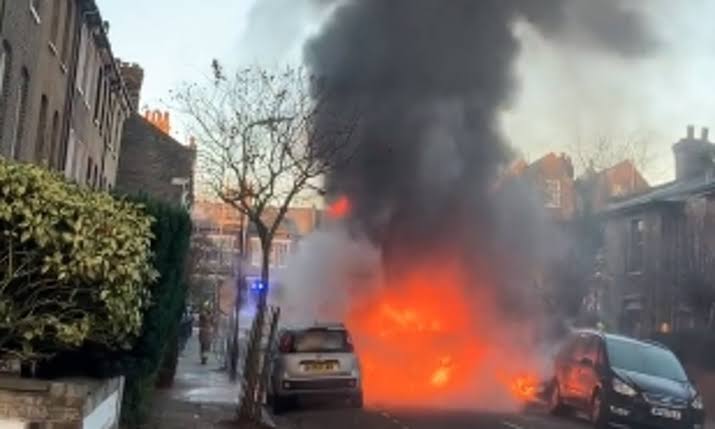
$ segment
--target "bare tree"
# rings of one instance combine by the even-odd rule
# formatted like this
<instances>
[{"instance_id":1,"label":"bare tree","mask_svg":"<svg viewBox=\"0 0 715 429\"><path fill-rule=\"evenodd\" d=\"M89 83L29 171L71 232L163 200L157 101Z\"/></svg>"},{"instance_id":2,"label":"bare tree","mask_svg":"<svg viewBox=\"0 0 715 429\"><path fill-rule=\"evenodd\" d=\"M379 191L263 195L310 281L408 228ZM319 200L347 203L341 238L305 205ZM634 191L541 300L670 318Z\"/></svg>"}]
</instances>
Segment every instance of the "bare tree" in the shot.
<instances>
[{"instance_id":1,"label":"bare tree","mask_svg":"<svg viewBox=\"0 0 715 429\"><path fill-rule=\"evenodd\" d=\"M261 291L252 335L247 347L244 375L244 401L238 415L253 415L263 387L260 352L270 279L270 258L273 239L290 206L313 191L321 191L324 176L348 160L348 143L356 125L355 117L332 117L323 81L307 75L301 68L287 68L277 73L257 68L242 69L229 76L215 59L212 64L213 76L207 82L185 86L175 94L175 99L189 120L190 130L195 136L199 145L200 178L218 198L242 214L255 226L262 250L261 277L264 287Z\"/></svg>"},{"instance_id":2,"label":"bare tree","mask_svg":"<svg viewBox=\"0 0 715 429\"><path fill-rule=\"evenodd\" d=\"M589 139L578 138L569 146L569 150L573 157L576 170L582 173L590 170L599 171L609 168L625 160L629 160L641 172L647 171L652 167L655 157L649 145L649 135L639 132L635 132L623 137L617 137L612 135L602 134Z\"/></svg>"},{"instance_id":3,"label":"bare tree","mask_svg":"<svg viewBox=\"0 0 715 429\"><path fill-rule=\"evenodd\" d=\"M288 68L276 73L257 68L245 68L229 76L216 60L212 64L213 77L207 82L186 86L176 93L175 98L188 119L199 144L200 178L216 196L242 214L255 226L262 251L261 278L265 287L258 305L265 306L270 274L270 257L273 239L290 206L313 190L320 190L322 177L347 159L346 148L356 122L346 117L327 122L336 125L329 129L314 126L316 119L329 114L321 81L307 75L301 68Z\"/></svg>"}]
</instances>

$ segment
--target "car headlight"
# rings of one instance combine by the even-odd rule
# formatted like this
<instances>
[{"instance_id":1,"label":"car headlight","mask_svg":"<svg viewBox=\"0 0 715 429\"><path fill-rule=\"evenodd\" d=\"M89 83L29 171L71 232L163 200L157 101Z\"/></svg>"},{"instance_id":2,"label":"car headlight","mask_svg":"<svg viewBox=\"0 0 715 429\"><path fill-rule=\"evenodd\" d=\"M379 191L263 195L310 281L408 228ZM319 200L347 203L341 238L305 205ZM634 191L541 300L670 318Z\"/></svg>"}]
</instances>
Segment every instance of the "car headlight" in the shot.
<instances>
[{"instance_id":1,"label":"car headlight","mask_svg":"<svg viewBox=\"0 0 715 429\"><path fill-rule=\"evenodd\" d=\"M704 406L703 404L702 397L701 396L697 396L692 402L692 408L696 409L697 410L703 410Z\"/></svg>"},{"instance_id":2,"label":"car headlight","mask_svg":"<svg viewBox=\"0 0 715 429\"><path fill-rule=\"evenodd\" d=\"M632 386L617 378L614 378L612 384L613 390L618 393L625 396L632 397L638 394Z\"/></svg>"}]
</instances>

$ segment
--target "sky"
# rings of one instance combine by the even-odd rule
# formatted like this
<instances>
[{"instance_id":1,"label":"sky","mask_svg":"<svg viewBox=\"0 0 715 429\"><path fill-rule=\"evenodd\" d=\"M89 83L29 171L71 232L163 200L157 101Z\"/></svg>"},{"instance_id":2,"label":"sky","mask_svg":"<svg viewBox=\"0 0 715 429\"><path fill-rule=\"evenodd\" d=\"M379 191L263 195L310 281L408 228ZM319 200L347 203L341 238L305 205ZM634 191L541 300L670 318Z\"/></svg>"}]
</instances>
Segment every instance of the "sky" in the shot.
<instances>
[{"instance_id":1,"label":"sky","mask_svg":"<svg viewBox=\"0 0 715 429\"><path fill-rule=\"evenodd\" d=\"M686 125L715 127L715 100L711 76L715 70L715 26L707 17L715 16L715 0L622 0L641 6L660 42L657 50L645 58L627 59L553 43L525 25L516 28L523 45L516 67L520 87L516 98L503 114L502 130L511 143L531 162L550 151L559 152L573 150L574 142L606 137L618 140L635 136L647 142L652 159L645 174L654 183L671 179L673 172L671 145L685 134ZM217 58L228 66L260 64L268 66L300 61L302 41L318 30L325 13L307 0L97 0L104 19L110 22L110 38L115 55L123 60L140 63L146 72L141 104L154 108L171 109L170 91L185 82L199 82L210 73L210 60ZM181 132L181 123L174 120L175 136L181 141L189 140Z\"/></svg>"}]
</instances>

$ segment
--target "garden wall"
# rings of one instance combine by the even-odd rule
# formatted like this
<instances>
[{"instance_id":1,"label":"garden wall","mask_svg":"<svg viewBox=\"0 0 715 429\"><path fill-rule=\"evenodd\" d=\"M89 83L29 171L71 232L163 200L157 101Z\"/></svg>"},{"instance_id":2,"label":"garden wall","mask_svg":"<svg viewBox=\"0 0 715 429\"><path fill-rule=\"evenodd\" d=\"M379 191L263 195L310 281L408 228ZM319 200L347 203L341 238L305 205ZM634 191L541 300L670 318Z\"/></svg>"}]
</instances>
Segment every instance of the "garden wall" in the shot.
<instances>
[{"instance_id":1,"label":"garden wall","mask_svg":"<svg viewBox=\"0 0 715 429\"><path fill-rule=\"evenodd\" d=\"M32 423L36 429L117 429L121 408L121 399L123 391L123 377L106 380L74 379L48 381L18 378L13 376L0 376L0 429L29 429Z\"/></svg>"}]
</instances>

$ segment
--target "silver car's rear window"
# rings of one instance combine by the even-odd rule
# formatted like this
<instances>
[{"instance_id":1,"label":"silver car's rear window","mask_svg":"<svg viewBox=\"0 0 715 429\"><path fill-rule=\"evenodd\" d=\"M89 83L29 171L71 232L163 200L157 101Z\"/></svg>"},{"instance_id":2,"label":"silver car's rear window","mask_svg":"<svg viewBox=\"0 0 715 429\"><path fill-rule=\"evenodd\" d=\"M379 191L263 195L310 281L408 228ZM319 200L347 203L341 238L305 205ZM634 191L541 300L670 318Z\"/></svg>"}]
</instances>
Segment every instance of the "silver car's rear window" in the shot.
<instances>
[{"instance_id":1,"label":"silver car's rear window","mask_svg":"<svg viewBox=\"0 0 715 429\"><path fill-rule=\"evenodd\" d=\"M349 341L347 333L343 330L310 329L308 330L295 332L291 335L292 343L292 352L297 353L324 352L352 352L352 347Z\"/></svg>"}]
</instances>

